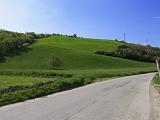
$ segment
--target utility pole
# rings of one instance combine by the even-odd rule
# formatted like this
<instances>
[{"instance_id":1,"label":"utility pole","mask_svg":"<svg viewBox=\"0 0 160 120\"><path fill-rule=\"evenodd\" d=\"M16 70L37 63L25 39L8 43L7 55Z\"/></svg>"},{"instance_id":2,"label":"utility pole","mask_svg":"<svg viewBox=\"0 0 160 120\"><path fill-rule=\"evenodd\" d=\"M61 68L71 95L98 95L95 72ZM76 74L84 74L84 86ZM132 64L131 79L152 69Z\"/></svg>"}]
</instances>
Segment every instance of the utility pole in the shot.
<instances>
[{"instance_id":1,"label":"utility pole","mask_svg":"<svg viewBox=\"0 0 160 120\"><path fill-rule=\"evenodd\" d=\"M124 33L124 42L126 42L126 33Z\"/></svg>"},{"instance_id":2,"label":"utility pole","mask_svg":"<svg viewBox=\"0 0 160 120\"><path fill-rule=\"evenodd\" d=\"M146 44L149 45L149 42L147 38L146 40Z\"/></svg>"},{"instance_id":3,"label":"utility pole","mask_svg":"<svg viewBox=\"0 0 160 120\"><path fill-rule=\"evenodd\" d=\"M159 56L156 60L157 66L159 76L160 78L160 58Z\"/></svg>"}]
</instances>

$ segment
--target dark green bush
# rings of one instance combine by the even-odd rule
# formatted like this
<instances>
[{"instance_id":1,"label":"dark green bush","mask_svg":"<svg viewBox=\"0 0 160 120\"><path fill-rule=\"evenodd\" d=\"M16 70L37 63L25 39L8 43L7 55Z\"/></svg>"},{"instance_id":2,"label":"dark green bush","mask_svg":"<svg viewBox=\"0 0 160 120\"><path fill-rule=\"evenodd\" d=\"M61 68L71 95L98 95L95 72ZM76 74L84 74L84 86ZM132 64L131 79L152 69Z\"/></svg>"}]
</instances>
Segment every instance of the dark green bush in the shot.
<instances>
[{"instance_id":1,"label":"dark green bush","mask_svg":"<svg viewBox=\"0 0 160 120\"><path fill-rule=\"evenodd\" d=\"M12 52L22 48L24 47L23 44L26 43L30 43L30 44L34 42L34 40L33 36L21 33L13 32L2 30L0 30L0 54L1 56L6 55L9 53L13 53Z\"/></svg>"},{"instance_id":2,"label":"dark green bush","mask_svg":"<svg viewBox=\"0 0 160 120\"><path fill-rule=\"evenodd\" d=\"M63 63L62 59L57 56L53 55L51 55L50 57L49 55L48 65L49 63L49 68L54 69L60 69L62 67Z\"/></svg>"},{"instance_id":3,"label":"dark green bush","mask_svg":"<svg viewBox=\"0 0 160 120\"><path fill-rule=\"evenodd\" d=\"M129 45L124 45L118 46L115 50L111 52L103 51L97 51L96 54L103 55L105 55L110 56L123 58L128 59L144 62L148 62L155 63L157 57L160 57L160 48L157 48L149 46L138 45L132 44L127 44Z\"/></svg>"},{"instance_id":4,"label":"dark green bush","mask_svg":"<svg viewBox=\"0 0 160 120\"><path fill-rule=\"evenodd\" d=\"M0 30L0 61L4 56L8 55L12 55L16 52L20 52L20 51L25 49L23 48L27 48L25 47L33 43L34 41L35 43L35 39L43 38L48 37L53 35L51 34L35 34L34 32L22 33L8 31L1 29Z\"/></svg>"},{"instance_id":5,"label":"dark green bush","mask_svg":"<svg viewBox=\"0 0 160 120\"><path fill-rule=\"evenodd\" d=\"M84 85L87 85L92 83L96 81L96 78L90 77L92 78L85 78L84 83Z\"/></svg>"}]
</instances>

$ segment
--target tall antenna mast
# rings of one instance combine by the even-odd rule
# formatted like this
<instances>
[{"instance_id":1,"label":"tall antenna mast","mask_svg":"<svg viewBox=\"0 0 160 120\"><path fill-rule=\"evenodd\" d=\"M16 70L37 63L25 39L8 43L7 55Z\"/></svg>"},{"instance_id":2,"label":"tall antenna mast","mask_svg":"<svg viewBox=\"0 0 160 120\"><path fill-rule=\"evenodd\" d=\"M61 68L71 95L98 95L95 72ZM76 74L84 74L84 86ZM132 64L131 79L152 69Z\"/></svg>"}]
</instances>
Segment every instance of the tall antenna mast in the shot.
<instances>
[{"instance_id":1,"label":"tall antenna mast","mask_svg":"<svg viewBox=\"0 0 160 120\"><path fill-rule=\"evenodd\" d=\"M147 45L149 45L149 42L147 38L146 41Z\"/></svg>"},{"instance_id":2,"label":"tall antenna mast","mask_svg":"<svg viewBox=\"0 0 160 120\"><path fill-rule=\"evenodd\" d=\"M124 33L124 43L126 40L126 33Z\"/></svg>"}]
</instances>

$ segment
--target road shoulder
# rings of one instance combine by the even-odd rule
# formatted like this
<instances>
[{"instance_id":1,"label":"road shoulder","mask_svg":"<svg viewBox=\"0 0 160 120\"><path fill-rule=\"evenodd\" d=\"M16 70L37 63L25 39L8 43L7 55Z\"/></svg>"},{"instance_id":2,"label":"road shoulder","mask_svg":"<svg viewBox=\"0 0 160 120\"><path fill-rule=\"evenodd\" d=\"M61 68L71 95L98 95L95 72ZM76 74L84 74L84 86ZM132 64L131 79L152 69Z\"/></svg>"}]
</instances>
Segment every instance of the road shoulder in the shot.
<instances>
[{"instance_id":1,"label":"road shoulder","mask_svg":"<svg viewBox=\"0 0 160 120\"><path fill-rule=\"evenodd\" d=\"M150 90L151 94L150 93L151 97L152 111L151 120L160 120L160 87L156 87L152 85L151 86Z\"/></svg>"}]
</instances>

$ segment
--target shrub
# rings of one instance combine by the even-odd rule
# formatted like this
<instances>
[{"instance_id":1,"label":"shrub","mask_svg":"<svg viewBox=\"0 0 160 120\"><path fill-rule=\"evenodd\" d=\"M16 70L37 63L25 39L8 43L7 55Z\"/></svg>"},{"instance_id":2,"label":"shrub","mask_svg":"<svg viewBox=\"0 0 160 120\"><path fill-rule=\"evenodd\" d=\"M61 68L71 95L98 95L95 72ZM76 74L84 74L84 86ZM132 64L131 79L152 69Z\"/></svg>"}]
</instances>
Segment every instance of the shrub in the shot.
<instances>
[{"instance_id":1,"label":"shrub","mask_svg":"<svg viewBox=\"0 0 160 120\"><path fill-rule=\"evenodd\" d=\"M33 44L31 43L35 42L35 39L44 38L51 36L53 35L51 34L35 34L34 32L20 33L16 32L8 31L1 29L0 30L0 55L1 59L5 56L6 56L9 54L7 53L12 54L16 51L16 52L22 50L20 49L24 49L27 46Z\"/></svg>"},{"instance_id":2,"label":"shrub","mask_svg":"<svg viewBox=\"0 0 160 120\"><path fill-rule=\"evenodd\" d=\"M143 62L149 62L154 63L157 57L160 57L160 49L158 48L153 47L149 46L138 45L132 44L127 44L129 45L124 45L118 46L115 50L111 52L103 51L97 51L96 54L103 55L105 55L110 56L123 58L128 59L135 60Z\"/></svg>"},{"instance_id":3,"label":"shrub","mask_svg":"<svg viewBox=\"0 0 160 120\"><path fill-rule=\"evenodd\" d=\"M48 63L50 68L53 69L60 69L61 66L62 68L63 63L62 59L61 59L58 57L53 55L49 57Z\"/></svg>"}]
</instances>

